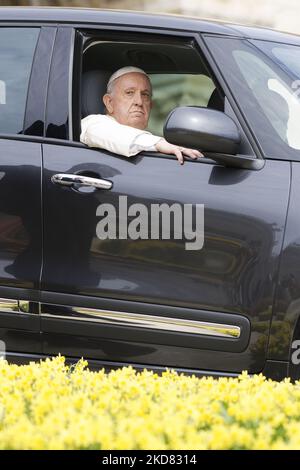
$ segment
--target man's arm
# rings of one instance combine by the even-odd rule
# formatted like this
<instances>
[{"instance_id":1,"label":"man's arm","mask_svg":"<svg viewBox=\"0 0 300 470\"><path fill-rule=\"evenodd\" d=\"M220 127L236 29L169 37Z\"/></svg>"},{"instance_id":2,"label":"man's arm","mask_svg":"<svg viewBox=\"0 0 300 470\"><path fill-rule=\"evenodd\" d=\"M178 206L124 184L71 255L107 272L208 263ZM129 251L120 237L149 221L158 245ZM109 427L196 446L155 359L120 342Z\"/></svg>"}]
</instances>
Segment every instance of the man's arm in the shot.
<instances>
[{"instance_id":1,"label":"man's arm","mask_svg":"<svg viewBox=\"0 0 300 470\"><path fill-rule=\"evenodd\" d=\"M155 151L167 154L174 154L182 165L184 162L184 155L188 156L194 160L204 155L197 150L190 149L168 143L164 138L154 135L149 132L121 124L111 117L100 115L91 115L85 118L81 121L82 127L82 132L80 136L80 141L90 147L96 147L108 150L114 153L128 157L133 156L142 151Z\"/></svg>"}]
</instances>

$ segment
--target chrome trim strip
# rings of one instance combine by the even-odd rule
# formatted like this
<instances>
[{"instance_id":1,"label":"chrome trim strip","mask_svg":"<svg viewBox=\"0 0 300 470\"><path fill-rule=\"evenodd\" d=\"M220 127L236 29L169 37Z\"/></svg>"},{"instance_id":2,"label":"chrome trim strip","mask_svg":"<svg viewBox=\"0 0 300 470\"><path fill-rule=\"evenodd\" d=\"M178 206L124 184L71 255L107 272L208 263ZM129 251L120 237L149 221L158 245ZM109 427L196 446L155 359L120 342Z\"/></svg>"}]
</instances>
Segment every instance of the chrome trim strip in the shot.
<instances>
[{"instance_id":1,"label":"chrome trim strip","mask_svg":"<svg viewBox=\"0 0 300 470\"><path fill-rule=\"evenodd\" d=\"M181 333L187 333L199 335L214 336L224 338L239 339L241 335L241 327L237 326L203 321L187 320L180 318L174 318L134 313L87 308L62 306L56 305L57 311L62 310L62 315L43 312L43 307L47 309L47 304L43 304L41 314L43 317L95 322L109 324L113 324L117 326L130 326L134 327L170 331ZM63 312L66 307L71 311L70 315L64 315Z\"/></svg>"},{"instance_id":2,"label":"chrome trim strip","mask_svg":"<svg viewBox=\"0 0 300 470\"><path fill-rule=\"evenodd\" d=\"M0 298L0 312L10 313L8 312L17 313L22 313L31 314L30 310L29 312L30 302L28 301L12 299Z\"/></svg>"},{"instance_id":3,"label":"chrome trim strip","mask_svg":"<svg viewBox=\"0 0 300 470\"><path fill-rule=\"evenodd\" d=\"M11 312L18 313L19 311L19 304L18 300L12 299L0 298L0 312Z\"/></svg>"}]
</instances>

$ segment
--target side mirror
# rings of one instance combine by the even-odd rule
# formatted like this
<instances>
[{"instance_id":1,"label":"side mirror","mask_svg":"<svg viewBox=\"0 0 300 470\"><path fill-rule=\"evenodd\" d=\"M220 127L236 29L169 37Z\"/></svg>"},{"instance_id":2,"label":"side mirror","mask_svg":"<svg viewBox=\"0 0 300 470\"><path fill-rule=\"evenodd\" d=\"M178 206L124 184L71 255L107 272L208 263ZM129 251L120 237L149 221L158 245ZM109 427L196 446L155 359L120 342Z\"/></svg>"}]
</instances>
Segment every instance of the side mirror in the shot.
<instances>
[{"instance_id":1,"label":"side mirror","mask_svg":"<svg viewBox=\"0 0 300 470\"><path fill-rule=\"evenodd\" d=\"M252 170L261 170L265 164L264 158L257 158L245 155L237 155L241 141L240 133L234 121L223 112L208 108L191 106L189 107L180 107L173 109L167 118L164 128L164 136L168 142L178 145L201 150L203 153L208 153L207 157L222 165L241 169Z\"/></svg>"},{"instance_id":2,"label":"side mirror","mask_svg":"<svg viewBox=\"0 0 300 470\"><path fill-rule=\"evenodd\" d=\"M241 139L239 131L234 121L223 112L207 108L189 106L191 107L178 107L171 111L167 118L164 128L164 136L170 143L200 150L206 152L217 153L231 155L237 155Z\"/></svg>"}]
</instances>

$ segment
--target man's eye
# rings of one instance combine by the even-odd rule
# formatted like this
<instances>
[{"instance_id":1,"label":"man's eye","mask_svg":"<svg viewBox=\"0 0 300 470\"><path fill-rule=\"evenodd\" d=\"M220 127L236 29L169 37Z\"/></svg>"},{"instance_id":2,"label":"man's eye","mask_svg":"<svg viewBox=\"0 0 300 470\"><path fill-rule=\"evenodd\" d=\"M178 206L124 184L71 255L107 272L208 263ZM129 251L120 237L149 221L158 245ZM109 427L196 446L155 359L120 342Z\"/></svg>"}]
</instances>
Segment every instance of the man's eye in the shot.
<instances>
[{"instance_id":1,"label":"man's eye","mask_svg":"<svg viewBox=\"0 0 300 470\"><path fill-rule=\"evenodd\" d=\"M129 95L133 95L133 91L131 90L129 90L125 92L127 93L125 94Z\"/></svg>"}]
</instances>

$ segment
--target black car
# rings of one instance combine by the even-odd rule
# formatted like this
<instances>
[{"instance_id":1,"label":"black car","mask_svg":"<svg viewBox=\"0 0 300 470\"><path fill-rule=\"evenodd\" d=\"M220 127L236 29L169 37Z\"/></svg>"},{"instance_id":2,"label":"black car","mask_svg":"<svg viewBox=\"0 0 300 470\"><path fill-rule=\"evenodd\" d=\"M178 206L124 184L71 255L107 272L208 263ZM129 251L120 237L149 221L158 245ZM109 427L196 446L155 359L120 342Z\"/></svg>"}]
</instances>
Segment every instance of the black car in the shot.
<instances>
[{"instance_id":1,"label":"black car","mask_svg":"<svg viewBox=\"0 0 300 470\"><path fill-rule=\"evenodd\" d=\"M130 364L158 370L168 367L194 374L235 375L245 370L279 379L286 376L299 377L297 343L300 333L300 133L299 79L300 75L300 37L270 30L174 16L87 9L0 8L0 337L9 361L20 363L61 353L72 361L84 356L92 367L112 368ZM128 158L85 146L80 141L81 119L88 115L103 113L102 96L105 92L108 78L116 69L128 65L140 67L151 76L156 104L150 125L152 132L163 132L169 142L201 149L206 157L179 165L175 157L151 152ZM186 250L184 240L159 236L155 239L100 239L96 233L99 203L117 207L120 196L127 196L129 204L141 203L148 207L154 203L204 205L204 244L200 250Z\"/></svg>"}]
</instances>

